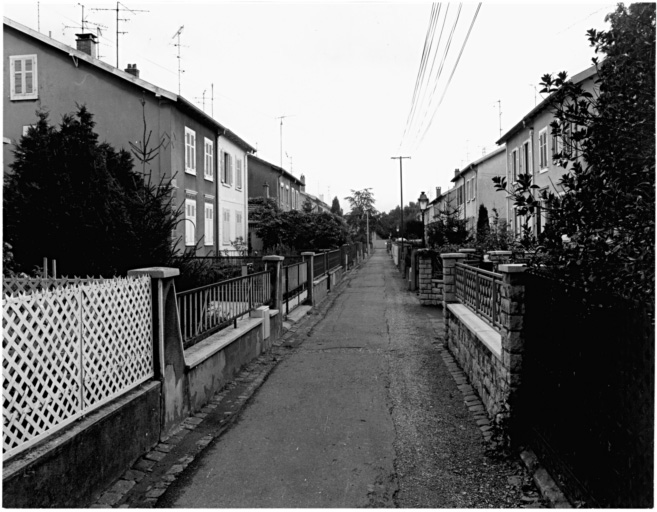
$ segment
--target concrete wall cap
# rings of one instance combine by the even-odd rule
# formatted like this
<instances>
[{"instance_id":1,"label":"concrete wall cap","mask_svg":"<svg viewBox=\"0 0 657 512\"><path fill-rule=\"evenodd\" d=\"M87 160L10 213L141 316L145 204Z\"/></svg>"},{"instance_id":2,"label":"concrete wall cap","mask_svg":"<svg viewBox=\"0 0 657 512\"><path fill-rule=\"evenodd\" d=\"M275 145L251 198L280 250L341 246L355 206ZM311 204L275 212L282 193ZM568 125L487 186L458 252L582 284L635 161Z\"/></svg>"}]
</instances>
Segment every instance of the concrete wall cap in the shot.
<instances>
[{"instance_id":1,"label":"concrete wall cap","mask_svg":"<svg viewBox=\"0 0 657 512\"><path fill-rule=\"evenodd\" d=\"M440 256L444 259L461 259L466 258L467 255L464 253L441 253Z\"/></svg>"},{"instance_id":2,"label":"concrete wall cap","mask_svg":"<svg viewBox=\"0 0 657 512\"><path fill-rule=\"evenodd\" d=\"M512 251L501 250L497 250L495 251L488 251L488 254L491 255L512 255Z\"/></svg>"},{"instance_id":3,"label":"concrete wall cap","mask_svg":"<svg viewBox=\"0 0 657 512\"><path fill-rule=\"evenodd\" d=\"M129 276L133 276L148 275L152 278L160 279L176 277L181 274L178 268L162 267L150 267L146 268L129 270L127 274Z\"/></svg>"},{"instance_id":4,"label":"concrete wall cap","mask_svg":"<svg viewBox=\"0 0 657 512\"><path fill-rule=\"evenodd\" d=\"M527 267L523 264L503 264L498 266L498 273L521 273L525 271Z\"/></svg>"},{"instance_id":5,"label":"concrete wall cap","mask_svg":"<svg viewBox=\"0 0 657 512\"><path fill-rule=\"evenodd\" d=\"M268 255L270 256L265 256L261 259L264 261L283 261L285 258L282 256L272 255Z\"/></svg>"},{"instance_id":6,"label":"concrete wall cap","mask_svg":"<svg viewBox=\"0 0 657 512\"><path fill-rule=\"evenodd\" d=\"M316 254L313 252L303 252L302 251L301 256L313 256Z\"/></svg>"}]
</instances>

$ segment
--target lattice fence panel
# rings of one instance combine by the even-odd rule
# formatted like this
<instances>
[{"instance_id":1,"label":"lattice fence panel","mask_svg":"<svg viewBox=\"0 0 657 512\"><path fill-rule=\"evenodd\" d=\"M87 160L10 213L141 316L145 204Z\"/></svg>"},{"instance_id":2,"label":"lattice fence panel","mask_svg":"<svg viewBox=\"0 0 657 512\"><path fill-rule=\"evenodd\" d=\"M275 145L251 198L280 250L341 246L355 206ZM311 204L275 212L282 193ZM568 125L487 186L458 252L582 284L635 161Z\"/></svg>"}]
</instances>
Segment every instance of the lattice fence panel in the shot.
<instances>
[{"instance_id":1,"label":"lattice fence panel","mask_svg":"<svg viewBox=\"0 0 657 512\"><path fill-rule=\"evenodd\" d=\"M74 288L6 299L3 306L3 452L9 452L30 441L38 439L55 427L75 418L81 412L80 353L80 290Z\"/></svg>"},{"instance_id":2,"label":"lattice fence panel","mask_svg":"<svg viewBox=\"0 0 657 512\"><path fill-rule=\"evenodd\" d=\"M84 344L84 358L83 379L85 392L84 404L86 408L103 403L153 376L153 354L151 330L151 303L150 280L147 276L136 280L125 279L108 281L84 287L83 331L85 341L89 341Z\"/></svg>"},{"instance_id":3,"label":"lattice fence panel","mask_svg":"<svg viewBox=\"0 0 657 512\"><path fill-rule=\"evenodd\" d=\"M3 278L3 293L6 295L13 295L28 294L36 292L56 289L64 287L103 281L102 278L31 278L33 277L25 278L9 277L11 278Z\"/></svg>"},{"instance_id":4,"label":"lattice fence panel","mask_svg":"<svg viewBox=\"0 0 657 512\"><path fill-rule=\"evenodd\" d=\"M150 279L145 276L138 279L122 279L10 297L3 299L3 455L5 459L25 449L97 407L153 376Z\"/></svg>"}]
</instances>

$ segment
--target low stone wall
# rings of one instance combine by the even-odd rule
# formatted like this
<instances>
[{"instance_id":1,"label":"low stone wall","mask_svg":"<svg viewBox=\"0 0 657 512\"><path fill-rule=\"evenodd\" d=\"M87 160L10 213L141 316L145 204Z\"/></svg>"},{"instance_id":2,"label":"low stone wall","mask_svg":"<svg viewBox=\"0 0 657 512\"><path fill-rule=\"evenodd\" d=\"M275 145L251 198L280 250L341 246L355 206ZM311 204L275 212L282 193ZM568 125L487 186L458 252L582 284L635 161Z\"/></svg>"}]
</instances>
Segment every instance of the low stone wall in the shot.
<instances>
[{"instance_id":1,"label":"low stone wall","mask_svg":"<svg viewBox=\"0 0 657 512\"><path fill-rule=\"evenodd\" d=\"M504 404L507 400L508 391L507 380L508 371L504 367L501 357L501 342L499 333L479 319L469 310L465 306L452 304L447 307L445 311L446 336L449 349L456 359L483 403L489 416L493 418L504 409Z\"/></svg>"},{"instance_id":2,"label":"low stone wall","mask_svg":"<svg viewBox=\"0 0 657 512\"><path fill-rule=\"evenodd\" d=\"M418 288L420 303L422 305L442 305L443 301L443 291L444 283L443 279L438 279L433 277L434 271L432 264L432 260L427 250L418 250Z\"/></svg>"},{"instance_id":3,"label":"low stone wall","mask_svg":"<svg viewBox=\"0 0 657 512\"><path fill-rule=\"evenodd\" d=\"M328 292L329 276L325 275L320 278L314 281L313 286L313 299L314 305L318 304L327 296Z\"/></svg>"},{"instance_id":4,"label":"low stone wall","mask_svg":"<svg viewBox=\"0 0 657 512\"><path fill-rule=\"evenodd\" d=\"M127 467L158 443L160 434L160 382L148 382L109 403L41 443L3 464L3 508L68 508L89 506L92 498L121 476Z\"/></svg>"},{"instance_id":5,"label":"low stone wall","mask_svg":"<svg viewBox=\"0 0 657 512\"><path fill-rule=\"evenodd\" d=\"M342 279L344 275L344 271L342 267L338 267L338 268L333 270L329 272L329 276L330 282L329 289L334 289L334 288Z\"/></svg>"}]
</instances>

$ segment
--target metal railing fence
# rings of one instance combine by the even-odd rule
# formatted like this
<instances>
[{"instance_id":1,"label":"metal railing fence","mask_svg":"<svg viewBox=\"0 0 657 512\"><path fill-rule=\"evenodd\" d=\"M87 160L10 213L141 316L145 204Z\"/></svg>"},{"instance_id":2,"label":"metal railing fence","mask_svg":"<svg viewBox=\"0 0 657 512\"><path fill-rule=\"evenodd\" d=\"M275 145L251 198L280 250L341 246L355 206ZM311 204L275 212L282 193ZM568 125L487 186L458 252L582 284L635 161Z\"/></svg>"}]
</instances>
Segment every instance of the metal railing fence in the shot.
<instances>
[{"instance_id":1,"label":"metal railing fence","mask_svg":"<svg viewBox=\"0 0 657 512\"><path fill-rule=\"evenodd\" d=\"M328 270L332 270L342 265L341 258L341 250L337 249L338 250L328 251Z\"/></svg>"},{"instance_id":2,"label":"metal railing fence","mask_svg":"<svg viewBox=\"0 0 657 512\"><path fill-rule=\"evenodd\" d=\"M176 294L178 305L179 316L184 348L188 348L232 323L236 328L237 319L247 314L253 309L271 302L271 271L264 271L244 276L235 278L201 287Z\"/></svg>"},{"instance_id":3,"label":"metal railing fence","mask_svg":"<svg viewBox=\"0 0 657 512\"><path fill-rule=\"evenodd\" d=\"M308 290L308 264L303 262L283 267L283 298L286 308L286 315L297 306L295 304L291 309L290 304L296 298L300 296L303 292Z\"/></svg>"},{"instance_id":4,"label":"metal railing fence","mask_svg":"<svg viewBox=\"0 0 657 512\"><path fill-rule=\"evenodd\" d=\"M478 315L482 317L489 322L497 329L501 329L500 310L501 312L501 297L502 275L466 265L462 263L457 263L455 269L456 295L459 301L473 310Z\"/></svg>"}]
</instances>

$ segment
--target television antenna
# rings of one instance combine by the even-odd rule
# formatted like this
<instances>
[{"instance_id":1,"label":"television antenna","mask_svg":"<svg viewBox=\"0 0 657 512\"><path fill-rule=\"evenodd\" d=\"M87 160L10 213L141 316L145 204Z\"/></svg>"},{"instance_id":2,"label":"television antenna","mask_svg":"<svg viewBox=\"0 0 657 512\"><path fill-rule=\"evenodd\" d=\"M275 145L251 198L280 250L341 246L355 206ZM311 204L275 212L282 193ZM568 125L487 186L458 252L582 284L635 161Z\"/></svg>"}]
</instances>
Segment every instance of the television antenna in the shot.
<instances>
[{"instance_id":1,"label":"television antenna","mask_svg":"<svg viewBox=\"0 0 657 512\"><path fill-rule=\"evenodd\" d=\"M131 9L126 6L120 2L117 1L116 8L109 9L107 8L92 8L92 10L99 11L116 11L116 67L119 68L119 35L128 33L125 31L119 31L119 21L130 21L130 18L119 18L119 13L122 11L128 11L131 13L136 14L140 12L151 12L147 10Z\"/></svg>"},{"instance_id":2,"label":"television antenna","mask_svg":"<svg viewBox=\"0 0 657 512\"><path fill-rule=\"evenodd\" d=\"M98 30L102 28L106 30L107 26L93 22L89 21L85 18L85 12L84 14L85 6L79 2L78 4L81 8L81 21L80 25L75 25L71 26L65 25L62 27L65 29L73 29L80 30L83 34L85 31L85 24L92 25L98 29Z\"/></svg>"},{"instance_id":3,"label":"television antenna","mask_svg":"<svg viewBox=\"0 0 657 512\"><path fill-rule=\"evenodd\" d=\"M181 74L185 72L181 68L181 48L182 46L180 42L180 36L184 28L183 24L173 36L172 39L177 38L177 42L173 45L178 47L178 53L177 57L178 61L178 86L179 84L178 93L180 96L181 92Z\"/></svg>"}]
</instances>

